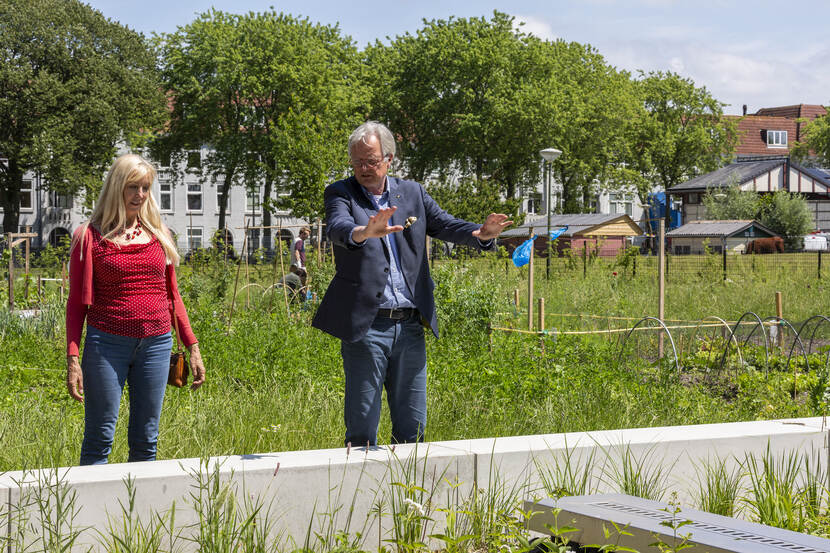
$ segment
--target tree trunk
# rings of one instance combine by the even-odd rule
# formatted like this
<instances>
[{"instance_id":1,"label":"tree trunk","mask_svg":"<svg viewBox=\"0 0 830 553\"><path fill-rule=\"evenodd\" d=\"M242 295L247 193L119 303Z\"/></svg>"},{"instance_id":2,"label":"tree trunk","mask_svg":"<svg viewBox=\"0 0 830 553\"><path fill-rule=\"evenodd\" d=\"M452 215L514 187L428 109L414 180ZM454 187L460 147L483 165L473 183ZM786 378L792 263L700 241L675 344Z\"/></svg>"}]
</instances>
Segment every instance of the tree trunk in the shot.
<instances>
[{"instance_id":1,"label":"tree trunk","mask_svg":"<svg viewBox=\"0 0 830 553\"><path fill-rule=\"evenodd\" d=\"M0 184L0 207L3 211L3 232L7 233L11 232L16 233L19 229L20 201L20 191L22 186L23 176L23 171L15 160L11 159L8 162L8 167L3 180Z\"/></svg>"},{"instance_id":2,"label":"tree trunk","mask_svg":"<svg viewBox=\"0 0 830 553\"><path fill-rule=\"evenodd\" d=\"M272 226L272 219L271 204L270 200L273 187L273 175L275 174L276 164L274 160L269 159L267 163L267 169L265 173L263 196L262 206L263 210L262 221L263 231L262 235L263 239L262 245L266 251L272 251L272 229L266 227Z\"/></svg>"},{"instance_id":3,"label":"tree trunk","mask_svg":"<svg viewBox=\"0 0 830 553\"><path fill-rule=\"evenodd\" d=\"M226 228L226 213L229 195L236 169L236 165L232 165L225 168L225 176L222 193L219 199L219 218L217 230L221 231Z\"/></svg>"}]
</instances>

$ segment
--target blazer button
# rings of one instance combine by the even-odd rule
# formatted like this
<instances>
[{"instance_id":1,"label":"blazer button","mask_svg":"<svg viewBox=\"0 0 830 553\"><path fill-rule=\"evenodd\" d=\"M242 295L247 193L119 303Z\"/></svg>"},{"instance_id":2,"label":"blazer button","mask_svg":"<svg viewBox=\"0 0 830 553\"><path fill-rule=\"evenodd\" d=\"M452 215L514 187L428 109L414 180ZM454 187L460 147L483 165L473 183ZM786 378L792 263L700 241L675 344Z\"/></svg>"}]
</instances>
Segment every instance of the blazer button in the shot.
<instances>
[{"instance_id":1,"label":"blazer button","mask_svg":"<svg viewBox=\"0 0 830 553\"><path fill-rule=\"evenodd\" d=\"M387 266L385 269L384 267L384 272L387 273L389 272L389 268Z\"/></svg>"},{"instance_id":2,"label":"blazer button","mask_svg":"<svg viewBox=\"0 0 830 553\"><path fill-rule=\"evenodd\" d=\"M380 292L376 294L377 299L378 298L381 298L382 297L382 293Z\"/></svg>"}]
</instances>

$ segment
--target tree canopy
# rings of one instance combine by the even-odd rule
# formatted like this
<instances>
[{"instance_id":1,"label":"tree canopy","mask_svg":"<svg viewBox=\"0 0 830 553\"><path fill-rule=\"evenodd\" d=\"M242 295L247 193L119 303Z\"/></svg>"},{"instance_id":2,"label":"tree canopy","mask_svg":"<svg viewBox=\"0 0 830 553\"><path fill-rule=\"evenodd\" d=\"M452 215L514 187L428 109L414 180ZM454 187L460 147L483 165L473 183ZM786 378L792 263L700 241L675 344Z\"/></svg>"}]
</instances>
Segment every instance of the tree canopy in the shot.
<instances>
[{"instance_id":1,"label":"tree canopy","mask_svg":"<svg viewBox=\"0 0 830 553\"><path fill-rule=\"evenodd\" d=\"M220 207L220 229L223 225L229 187L242 181L258 194L259 183L264 181L265 215L274 207L289 210L297 217L314 218L322 213L322 193L325 186L336 175L342 174L347 168L346 138L367 112L368 94L361 78L362 68L358 52L350 39L341 35L337 27L316 24L272 11L237 15L211 10L176 32L161 37L162 75L171 95L173 110L170 127L159 139L155 148L181 152L207 144L212 146L204 167L207 173L226 182ZM270 206L272 185L280 192Z\"/></svg>"},{"instance_id":2,"label":"tree canopy","mask_svg":"<svg viewBox=\"0 0 830 553\"><path fill-rule=\"evenodd\" d=\"M0 206L3 210L5 232L16 232L18 228L20 192L26 171L35 171L43 175L46 186L64 193L74 193L84 189L94 193L100 189L103 171L112 160L117 141L133 139L140 131L158 126L164 118L164 100L155 68L155 56L143 36L113 21L78 0L6 0L0 4L0 121L0 156L8 161L0 165Z\"/></svg>"}]
</instances>

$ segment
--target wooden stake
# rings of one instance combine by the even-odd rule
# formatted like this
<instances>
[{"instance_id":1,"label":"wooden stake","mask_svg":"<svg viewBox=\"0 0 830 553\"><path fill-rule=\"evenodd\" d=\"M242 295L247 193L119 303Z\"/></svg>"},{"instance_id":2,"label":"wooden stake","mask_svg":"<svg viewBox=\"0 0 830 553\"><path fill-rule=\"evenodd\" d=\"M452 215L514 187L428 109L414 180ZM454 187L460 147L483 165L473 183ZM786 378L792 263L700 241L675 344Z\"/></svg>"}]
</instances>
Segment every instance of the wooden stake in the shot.
<instances>
[{"instance_id":1,"label":"wooden stake","mask_svg":"<svg viewBox=\"0 0 830 553\"><path fill-rule=\"evenodd\" d=\"M279 256L281 276L284 283L285 273L283 255L283 242L280 238L279 245ZM283 288L284 304L286 309L286 313L289 313L289 303L285 283L282 287ZM281 236L281 227L278 232Z\"/></svg>"},{"instance_id":2,"label":"wooden stake","mask_svg":"<svg viewBox=\"0 0 830 553\"><path fill-rule=\"evenodd\" d=\"M30 239L27 238L24 243L25 261L25 269L24 296L28 303L29 298L29 294L30 256ZM25 226L25 234L31 234L31 226Z\"/></svg>"},{"instance_id":3,"label":"wooden stake","mask_svg":"<svg viewBox=\"0 0 830 553\"><path fill-rule=\"evenodd\" d=\"M534 245L532 242L529 251L528 278L528 330L533 330L533 307L534 285ZM534 230L531 226L530 233L531 240L532 238L533 240Z\"/></svg>"},{"instance_id":4,"label":"wooden stake","mask_svg":"<svg viewBox=\"0 0 830 553\"><path fill-rule=\"evenodd\" d=\"M520 291L519 289L515 289L513 294L514 314L518 315L519 310L520 306Z\"/></svg>"},{"instance_id":5,"label":"wooden stake","mask_svg":"<svg viewBox=\"0 0 830 553\"><path fill-rule=\"evenodd\" d=\"M317 219L316 224L317 222L317 261L318 265L322 265L322 246L323 248L322 239L322 225L320 219Z\"/></svg>"},{"instance_id":6,"label":"wooden stake","mask_svg":"<svg viewBox=\"0 0 830 553\"><path fill-rule=\"evenodd\" d=\"M665 219L661 218L659 222L659 229L658 238L659 242L658 247L658 317L662 322L665 315L664 311L665 305ZM664 333L661 329L658 336L658 357L662 359L664 352Z\"/></svg>"},{"instance_id":7,"label":"wooden stake","mask_svg":"<svg viewBox=\"0 0 830 553\"><path fill-rule=\"evenodd\" d=\"M545 330L545 300L543 296L538 299L538 326L539 330Z\"/></svg>"},{"instance_id":8,"label":"wooden stake","mask_svg":"<svg viewBox=\"0 0 830 553\"><path fill-rule=\"evenodd\" d=\"M14 266L13 243L13 233L7 233L7 245L9 250L8 285L8 302L10 311L14 311Z\"/></svg>"},{"instance_id":9,"label":"wooden stake","mask_svg":"<svg viewBox=\"0 0 830 553\"><path fill-rule=\"evenodd\" d=\"M782 292L776 290L775 295L776 315L779 319L783 319L783 311Z\"/></svg>"},{"instance_id":10,"label":"wooden stake","mask_svg":"<svg viewBox=\"0 0 830 553\"><path fill-rule=\"evenodd\" d=\"M235 299L238 287L238 282L241 269L241 260L238 265L234 286L228 320L227 334L231 334L230 333L232 318L234 311L235 303ZM246 251L247 243L247 231L243 236L243 242L242 247L244 253ZM244 220L245 227L247 230L247 219Z\"/></svg>"}]
</instances>

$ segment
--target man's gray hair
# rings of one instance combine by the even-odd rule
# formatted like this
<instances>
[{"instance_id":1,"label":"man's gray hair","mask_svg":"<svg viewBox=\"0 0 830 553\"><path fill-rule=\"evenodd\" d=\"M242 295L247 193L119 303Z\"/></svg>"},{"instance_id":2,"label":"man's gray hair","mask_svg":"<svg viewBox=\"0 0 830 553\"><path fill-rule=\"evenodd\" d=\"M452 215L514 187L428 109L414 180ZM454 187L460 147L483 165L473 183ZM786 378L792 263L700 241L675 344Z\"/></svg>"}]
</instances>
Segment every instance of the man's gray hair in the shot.
<instances>
[{"instance_id":1,"label":"man's gray hair","mask_svg":"<svg viewBox=\"0 0 830 553\"><path fill-rule=\"evenodd\" d=\"M365 142L369 136L375 136L379 140L383 157L394 156L396 152L396 145L394 137L391 131L384 125L376 121L367 121L355 129L350 136L348 142L348 152L351 157L352 147L358 142Z\"/></svg>"}]
</instances>

